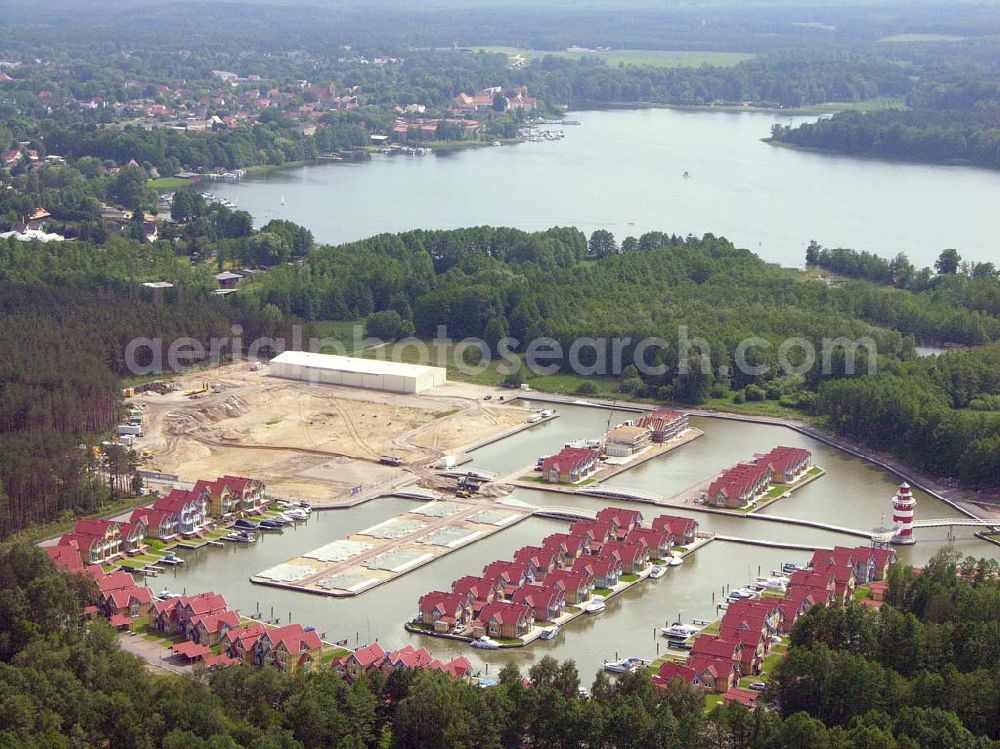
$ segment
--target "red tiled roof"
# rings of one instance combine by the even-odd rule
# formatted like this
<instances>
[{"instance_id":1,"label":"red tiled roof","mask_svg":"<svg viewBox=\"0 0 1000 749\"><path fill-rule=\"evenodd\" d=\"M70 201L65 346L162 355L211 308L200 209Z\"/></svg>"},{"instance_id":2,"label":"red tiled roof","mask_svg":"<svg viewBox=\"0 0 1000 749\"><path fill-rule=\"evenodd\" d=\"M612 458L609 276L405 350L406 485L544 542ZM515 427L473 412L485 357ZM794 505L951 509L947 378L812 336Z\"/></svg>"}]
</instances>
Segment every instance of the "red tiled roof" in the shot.
<instances>
[{"instance_id":1,"label":"red tiled roof","mask_svg":"<svg viewBox=\"0 0 1000 749\"><path fill-rule=\"evenodd\" d=\"M148 603L152 601L152 593L148 587L134 586L130 588L115 589L104 594L104 599L112 601L115 607L120 609L131 605L133 599L141 603Z\"/></svg>"},{"instance_id":2,"label":"red tiled roof","mask_svg":"<svg viewBox=\"0 0 1000 749\"><path fill-rule=\"evenodd\" d=\"M569 531L571 535L588 535L592 540L603 541L612 534L612 527L610 523L593 520L580 520L572 523Z\"/></svg>"},{"instance_id":3,"label":"red tiled roof","mask_svg":"<svg viewBox=\"0 0 1000 749\"><path fill-rule=\"evenodd\" d=\"M105 575L97 580L99 592L106 593L116 590L136 587L135 579L128 573L121 571L116 571Z\"/></svg>"},{"instance_id":4,"label":"red tiled roof","mask_svg":"<svg viewBox=\"0 0 1000 749\"><path fill-rule=\"evenodd\" d=\"M239 614L236 612L227 610L225 611L192 617L191 624L194 626L202 625L208 633L213 633L225 628L233 628L238 627L241 621Z\"/></svg>"},{"instance_id":5,"label":"red tiled roof","mask_svg":"<svg viewBox=\"0 0 1000 749\"><path fill-rule=\"evenodd\" d=\"M512 623L517 623L521 621L530 614L531 608L525 604L515 603L509 603L498 601L485 605L480 613L479 618L482 622L487 623L491 620L496 620L499 624Z\"/></svg>"},{"instance_id":6,"label":"red tiled roof","mask_svg":"<svg viewBox=\"0 0 1000 749\"><path fill-rule=\"evenodd\" d=\"M542 468L543 473L547 472L554 468L558 473L569 473L597 460L601 454L596 450L585 448L578 448L566 447L556 454L543 459Z\"/></svg>"},{"instance_id":7,"label":"red tiled roof","mask_svg":"<svg viewBox=\"0 0 1000 749\"><path fill-rule=\"evenodd\" d=\"M212 592L206 592L192 596L185 596L179 599L182 604L191 611L191 616L200 615L223 611L228 608L227 604L223 595Z\"/></svg>"},{"instance_id":8,"label":"red tiled roof","mask_svg":"<svg viewBox=\"0 0 1000 749\"><path fill-rule=\"evenodd\" d=\"M297 654L305 650L319 649L323 646L319 636L314 630L305 630L301 624L295 623L280 628L267 630L265 634L272 644L272 649L283 643L291 654Z\"/></svg>"},{"instance_id":9,"label":"red tiled roof","mask_svg":"<svg viewBox=\"0 0 1000 749\"><path fill-rule=\"evenodd\" d=\"M136 508L130 517L130 522L134 523L141 519L149 528L155 528L161 525L164 518L172 515L176 515L177 511L149 508Z\"/></svg>"},{"instance_id":10,"label":"red tiled roof","mask_svg":"<svg viewBox=\"0 0 1000 749\"><path fill-rule=\"evenodd\" d=\"M498 560L485 566L483 570L483 577L491 579L502 579L514 584L518 584L523 576L527 576L530 572L529 566L521 563L502 561Z\"/></svg>"},{"instance_id":11,"label":"red tiled roof","mask_svg":"<svg viewBox=\"0 0 1000 749\"><path fill-rule=\"evenodd\" d=\"M118 628L128 626L133 623L133 618L126 615L114 615L108 620L110 626L117 629Z\"/></svg>"},{"instance_id":12,"label":"red tiled roof","mask_svg":"<svg viewBox=\"0 0 1000 749\"><path fill-rule=\"evenodd\" d=\"M720 637L708 635L702 635L696 639L692 648L692 655L732 659L739 643L737 641Z\"/></svg>"},{"instance_id":13,"label":"red tiled roof","mask_svg":"<svg viewBox=\"0 0 1000 749\"><path fill-rule=\"evenodd\" d=\"M460 656L448 662L444 667L445 672L450 674L454 678L464 678L471 674L473 667L471 662L464 656Z\"/></svg>"},{"instance_id":14,"label":"red tiled roof","mask_svg":"<svg viewBox=\"0 0 1000 749\"><path fill-rule=\"evenodd\" d=\"M177 489L173 489L168 495L159 498L153 502L152 508L156 510L164 510L172 512L182 512L184 508L195 500L195 495L191 492Z\"/></svg>"},{"instance_id":15,"label":"red tiled roof","mask_svg":"<svg viewBox=\"0 0 1000 749\"><path fill-rule=\"evenodd\" d=\"M792 447L778 446L773 449L759 458L759 463L769 465L777 473L784 473L794 466L800 463L809 461L811 457L811 452L805 449Z\"/></svg>"},{"instance_id":16,"label":"red tiled roof","mask_svg":"<svg viewBox=\"0 0 1000 749\"><path fill-rule=\"evenodd\" d=\"M748 707L755 707L760 695L754 691L737 688L731 688L724 694L724 704L729 704L733 702L739 703Z\"/></svg>"},{"instance_id":17,"label":"red tiled roof","mask_svg":"<svg viewBox=\"0 0 1000 749\"><path fill-rule=\"evenodd\" d=\"M43 547L43 551L50 557L58 570L65 572L82 572L84 567L78 550L67 545L63 546L55 546Z\"/></svg>"},{"instance_id":18,"label":"red tiled roof","mask_svg":"<svg viewBox=\"0 0 1000 749\"><path fill-rule=\"evenodd\" d=\"M542 586L536 585L528 585L518 589L513 596L512 603L526 605L536 610L536 614L540 611L547 611L556 606L560 605L560 601L564 602L565 592L556 587L547 585Z\"/></svg>"},{"instance_id":19,"label":"red tiled roof","mask_svg":"<svg viewBox=\"0 0 1000 749\"><path fill-rule=\"evenodd\" d=\"M654 683L663 688L667 687L671 679L679 678L689 684L697 675L697 672L688 666L672 661L665 661L660 667L657 673L653 678Z\"/></svg>"},{"instance_id":20,"label":"red tiled roof","mask_svg":"<svg viewBox=\"0 0 1000 749\"><path fill-rule=\"evenodd\" d=\"M234 645L238 641L242 641L245 648L249 649L253 642L260 638L268 628L260 622L247 623L227 630L223 633L223 640Z\"/></svg>"},{"instance_id":21,"label":"red tiled roof","mask_svg":"<svg viewBox=\"0 0 1000 749\"><path fill-rule=\"evenodd\" d=\"M546 549L534 546L524 546L514 554L514 562L528 565L536 569L546 570L550 568L556 560L557 552L551 549Z\"/></svg>"},{"instance_id":22,"label":"red tiled roof","mask_svg":"<svg viewBox=\"0 0 1000 749\"><path fill-rule=\"evenodd\" d=\"M648 547L652 549L659 549L668 545L672 538L672 534L649 528L634 528L626 537L626 542L639 541L643 542Z\"/></svg>"},{"instance_id":23,"label":"red tiled roof","mask_svg":"<svg viewBox=\"0 0 1000 749\"><path fill-rule=\"evenodd\" d=\"M620 528L625 527L632 523L638 526L642 521L642 515L640 511L613 507L606 507L598 512L596 518L598 522L611 523Z\"/></svg>"},{"instance_id":24,"label":"red tiled roof","mask_svg":"<svg viewBox=\"0 0 1000 749\"><path fill-rule=\"evenodd\" d=\"M663 531L668 531L674 535L675 539L681 539L690 532L692 532L697 528L698 524L694 519L684 517L668 515L661 515L653 519L652 524L652 529Z\"/></svg>"},{"instance_id":25,"label":"red tiled roof","mask_svg":"<svg viewBox=\"0 0 1000 749\"><path fill-rule=\"evenodd\" d=\"M572 535L568 533L557 533L547 536L542 543L542 547L546 549L553 549L564 550L569 553L576 554L584 545L584 536L580 535Z\"/></svg>"},{"instance_id":26,"label":"red tiled roof","mask_svg":"<svg viewBox=\"0 0 1000 749\"><path fill-rule=\"evenodd\" d=\"M185 657L191 659L202 657L211 653L211 649L209 647L189 641L184 641L171 646L171 651L177 654Z\"/></svg>"},{"instance_id":27,"label":"red tiled roof","mask_svg":"<svg viewBox=\"0 0 1000 749\"><path fill-rule=\"evenodd\" d=\"M415 650L411 644L392 652L387 655L387 660L390 665L394 667L403 667L410 668L423 667L430 663L433 659L427 649L422 647Z\"/></svg>"},{"instance_id":28,"label":"red tiled roof","mask_svg":"<svg viewBox=\"0 0 1000 749\"><path fill-rule=\"evenodd\" d=\"M545 581L546 585L559 587L565 591L574 590L579 590L587 588L593 576L586 572L554 571L546 576Z\"/></svg>"},{"instance_id":29,"label":"red tiled roof","mask_svg":"<svg viewBox=\"0 0 1000 749\"><path fill-rule=\"evenodd\" d=\"M420 597L418 605L421 612L435 610L439 611L444 615L454 615L456 611L460 610L466 606L468 602L467 596L462 594L450 592L438 591L432 591Z\"/></svg>"},{"instance_id":30,"label":"red tiled roof","mask_svg":"<svg viewBox=\"0 0 1000 749\"><path fill-rule=\"evenodd\" d=\"M621 570L622 566L621 561L616 558L607 558L583 557L575 560L572 569L573 572L585 571L595 577L605 577L616 570Z\"/></svg>"},{"instance_id":31,"label":"red tiled roof","mask_svg":"<svg viewBox=\"0 0 1000 749\"><path fill-rule=\"evenodd\" d=\"M118 522L101 519L92 518L88 519L81 519L77 521L74 527L74 532L88 535L103 536L111 529L116 529L121 525Z\"/></svg>"},{"instance_id":32,"label":"red tiled roof","mask_svg":"<svg viewBox=\"0 0 1000 749\"><path fill-rule=\"evenodd\" d=\"M471 595L474 599L481 600L485 600L491 591L497 589L497 580L484 577L468 576L464 576L452 582L452 592L461 595Z\"/></svg>"},{"instance_id":33,"label":"red tiled roof","mask_svg":"<svg viewBox=\"0 0 1000 749\"><path fill-rule=\"evenodd\" d=\"M642 543L636 542L622 542L614 541L603 544L600 554L600 558L608 558L612 556L621 560L623 563L627 561L633 562L642 558L645 556L647 547Z\"/></svg>"},{"instance_id":34,"label":"red tiled roof","mask_svg":"<svg viewBox=\"0 0 1000 749\"><path fill-rule=\"evenodd\" d=\"M366 646L355 651L349 658L353 658L359 665L365 668L379 663L386 657L386 653L379 643L377 642Z\"/></svg>"}]
</instances>

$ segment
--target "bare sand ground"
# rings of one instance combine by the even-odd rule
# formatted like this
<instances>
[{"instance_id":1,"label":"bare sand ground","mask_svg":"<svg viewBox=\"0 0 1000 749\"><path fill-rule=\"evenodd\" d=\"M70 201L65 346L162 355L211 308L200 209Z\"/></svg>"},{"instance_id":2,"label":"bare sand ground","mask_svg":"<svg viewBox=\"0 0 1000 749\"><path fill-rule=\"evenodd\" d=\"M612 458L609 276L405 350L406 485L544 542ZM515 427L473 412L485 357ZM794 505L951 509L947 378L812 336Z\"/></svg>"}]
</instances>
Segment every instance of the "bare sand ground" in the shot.
<instances>
[{"instance_id":1,"label":"bare sand ground","mask_svg":"<svg viewBox=\"0 0 1000 749\"><path fill-rule=\"evenodd\" d=\"M257 476L266 482L272 495L327 502L359 485L369 488L401 478L403 469L378 465L379 455L399 456L415 471L446 453L525 423L530 411L483 401L483 395L497 391L463 383L450 383L418 396L306 383L269 377L266 370L252 373L245 362L178 378L182 390L164 395L144 392L132 400L145 406L144 437L136 442L136 449L155 453L145 467L180 476L186 482L225 474Z\"/></svg>"}]
</instances>

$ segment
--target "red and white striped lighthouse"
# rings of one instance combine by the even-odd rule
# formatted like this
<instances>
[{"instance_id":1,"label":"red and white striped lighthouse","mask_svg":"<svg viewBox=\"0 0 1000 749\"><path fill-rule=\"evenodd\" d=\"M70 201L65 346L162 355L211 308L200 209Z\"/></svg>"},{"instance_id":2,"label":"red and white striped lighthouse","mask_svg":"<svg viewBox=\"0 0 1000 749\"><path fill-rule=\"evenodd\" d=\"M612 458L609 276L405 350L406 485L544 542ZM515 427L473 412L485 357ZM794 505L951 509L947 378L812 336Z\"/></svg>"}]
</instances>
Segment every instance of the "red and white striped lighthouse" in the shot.
<instances>
[{"instance_id":1,"label":"red and white striped lighthouse","mask_svg":"<svg viewBox=\"0 0 1000 749\"><path fill-rule=\"evenodd\" d=\"M914 510L916 501L911 492L910 486L904 481L900 486L892 501L893 509L893 521L896 531L891 543L898 544L914 544L913 528Z\"/></svg>"}]
</instances>

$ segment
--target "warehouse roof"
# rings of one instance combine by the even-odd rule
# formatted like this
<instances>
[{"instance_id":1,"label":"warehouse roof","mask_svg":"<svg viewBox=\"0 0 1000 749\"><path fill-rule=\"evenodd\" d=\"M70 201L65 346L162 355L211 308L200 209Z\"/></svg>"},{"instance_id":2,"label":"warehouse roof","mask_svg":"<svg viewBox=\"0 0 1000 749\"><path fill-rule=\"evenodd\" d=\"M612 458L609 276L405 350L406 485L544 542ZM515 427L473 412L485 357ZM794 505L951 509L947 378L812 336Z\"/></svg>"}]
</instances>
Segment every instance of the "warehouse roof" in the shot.
<instances>
[{"instance_id":1,"label":"warehouse roof","mask_svg":"<svg viewBox=\"0 0 1000 749\"><path fill-rule=\"evenodd\" d=\"M345 371L363 374L408 376L413 377L437 371L443 371L443 368L389 361L298 351L286 351L273 358L270 363L289 364L320 369Z\"/></svg>"}]
</instances>

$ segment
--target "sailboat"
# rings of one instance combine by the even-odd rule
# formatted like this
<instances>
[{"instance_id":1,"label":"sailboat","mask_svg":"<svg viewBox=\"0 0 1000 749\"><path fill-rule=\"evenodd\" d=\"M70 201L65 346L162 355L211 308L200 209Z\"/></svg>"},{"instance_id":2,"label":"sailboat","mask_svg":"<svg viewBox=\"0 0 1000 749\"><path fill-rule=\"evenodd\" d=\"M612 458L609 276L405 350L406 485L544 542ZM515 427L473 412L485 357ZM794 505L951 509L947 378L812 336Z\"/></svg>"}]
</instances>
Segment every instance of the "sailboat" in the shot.
<instances>
[{"instance_id":1,"label":"sailboat","mask_svg":"<svg viewBox=\"0 0 1000 749\"><path fill-rule=\"evenodd\" d=\"M285 206L285 198L283 194L281 197L281 205L284 206Z\"/></svg>"}]
</instances>

